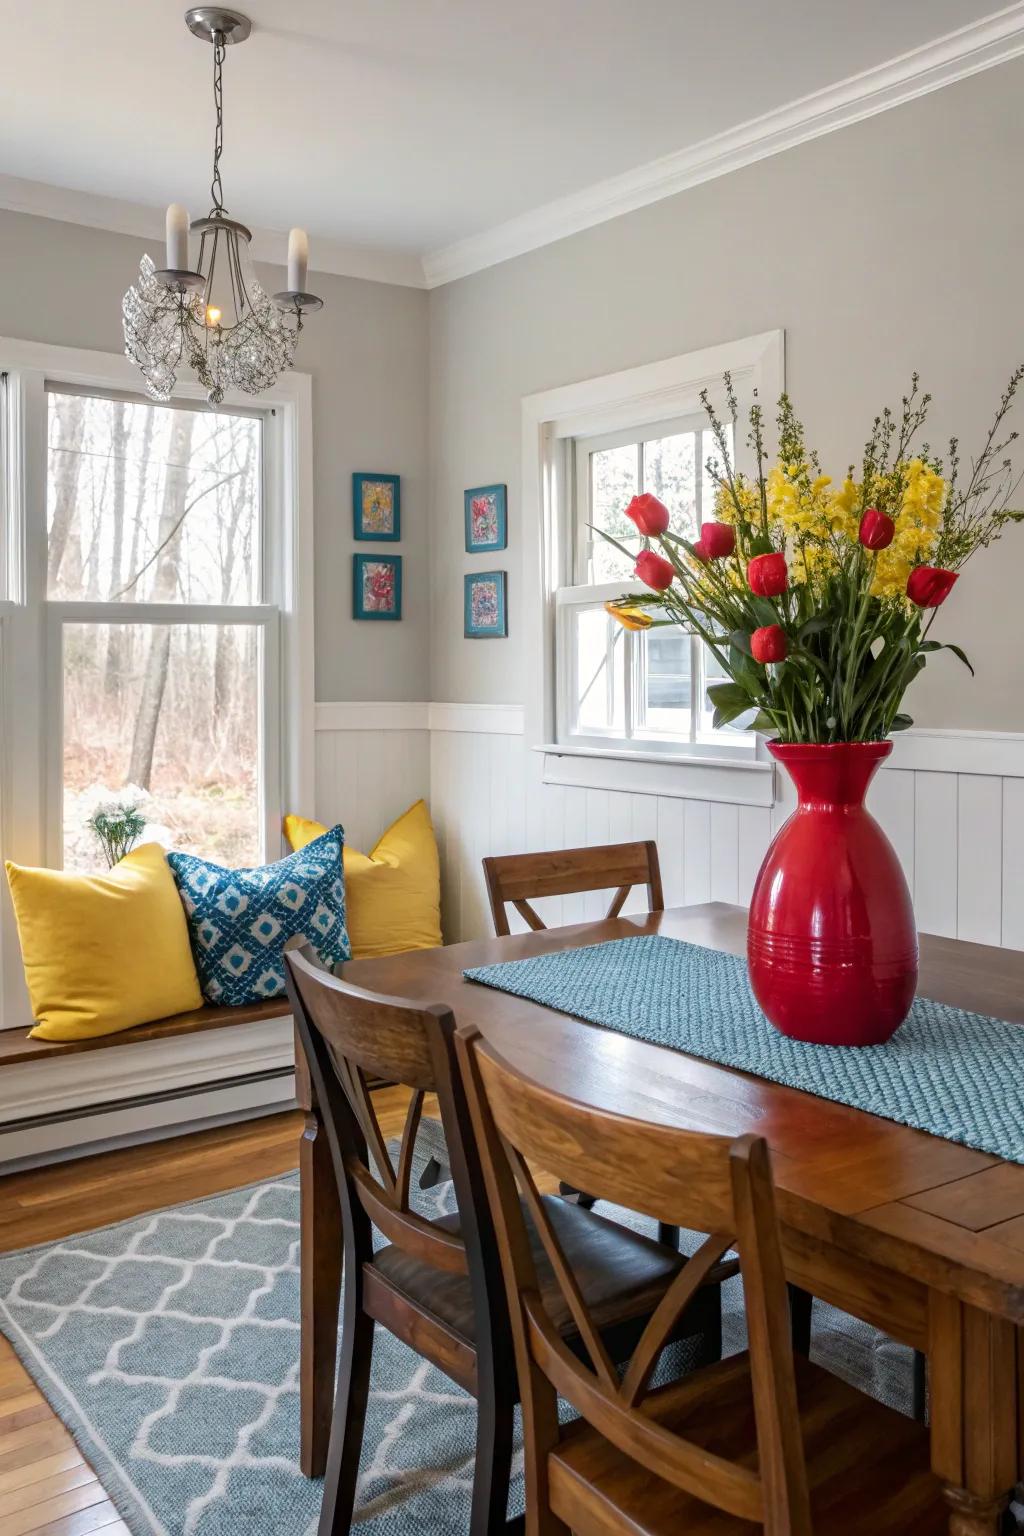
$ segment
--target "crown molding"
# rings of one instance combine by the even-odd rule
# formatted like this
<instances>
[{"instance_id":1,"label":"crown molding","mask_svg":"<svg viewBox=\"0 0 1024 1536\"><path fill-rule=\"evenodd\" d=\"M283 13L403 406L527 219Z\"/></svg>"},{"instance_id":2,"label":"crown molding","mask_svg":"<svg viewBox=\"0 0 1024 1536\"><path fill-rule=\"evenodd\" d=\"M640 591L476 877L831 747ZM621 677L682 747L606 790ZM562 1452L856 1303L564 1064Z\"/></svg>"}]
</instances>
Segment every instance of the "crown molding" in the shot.
<instances>
[{"instance_id":1,"label":"crown molding","mask_svg":"<svg viewBox=\"0 0 1024 1536\"><path fill-rule=\"evenodd\" d=\"M0 174L0 208L154 241L162 252L164 240L164 210L155 207ZM413 253L348 245L314 234L315 271L416 288L425 286L420 258ZM288 243L288 233L254 226L251 250L255 261L283 267Z\"/></svg>"},{"instance_id":2,"label":"crown molding","mask_svg":"<svg viewBox=\"0 0 1024 1536\"><path fill-rule=\"evenodd\" d=\"M684 149L544 205L483 232L425 254L422 265L427 288L437 287L625 214L910 101L1024 54L1024 3L1017 3L895 58Z\"/></svg>"}]
</instances>

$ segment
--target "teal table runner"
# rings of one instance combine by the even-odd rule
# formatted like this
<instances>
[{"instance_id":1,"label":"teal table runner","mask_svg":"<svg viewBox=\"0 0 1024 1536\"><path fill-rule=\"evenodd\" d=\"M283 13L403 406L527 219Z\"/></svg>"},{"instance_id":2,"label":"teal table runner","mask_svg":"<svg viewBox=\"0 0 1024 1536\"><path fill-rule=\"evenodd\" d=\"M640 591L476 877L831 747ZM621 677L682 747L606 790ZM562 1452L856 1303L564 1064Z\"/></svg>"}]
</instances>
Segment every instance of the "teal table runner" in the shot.
<instances>
[{"instance_id":1,"label":"teal table runner","mask_svg":"<svg viewBox=\"0 0 1024 1536\"><path fill-rule=\"evenodd\" d=\"M531 1000L604 1027L848 1105L1018 1163L1024 1163L1024 1027L919 997L901 1029L884 1045L855 1048L810 1045L784 1037L767 1022L751 991L745 962L739 957L659 935L645 935L464 971L466 978Z\"/></svg>"}]
</instances>

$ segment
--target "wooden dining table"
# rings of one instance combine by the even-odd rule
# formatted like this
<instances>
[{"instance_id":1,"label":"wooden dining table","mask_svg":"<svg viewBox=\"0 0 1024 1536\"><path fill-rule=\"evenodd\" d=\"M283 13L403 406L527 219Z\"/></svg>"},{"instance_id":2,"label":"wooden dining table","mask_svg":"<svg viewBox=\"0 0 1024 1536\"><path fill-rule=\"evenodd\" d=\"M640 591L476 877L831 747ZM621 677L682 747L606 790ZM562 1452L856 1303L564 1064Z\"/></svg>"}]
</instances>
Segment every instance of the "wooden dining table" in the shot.
<instances>
[{"instance_id":1,"label":"wooden dining table","mask_svg":"<svg viewBox=\"0 0 1024 1536\"><path fill-rule=\"evenodd\" d=\"M844 1105L590 1024L529 1001L464 980L463 969L646 933L659 933L739 955L745 951L746 911L712 903L349 963L340 972L348 981L386 994L449 1005L460 1023L473 1023L508 1059L534 1079L582 1100L629 1116L736 1137L752 1131L766 1138L771 1149L789 1280L928 1356L932 1463L950 1507L950 1536L996 1536L1024 1463L1024 1167ZM308 1475L322 1474L333 1395L342 1246L338 1199L315 1098L300 1063L298 1096L307 1116L300 1157L302 1196L302 1463ZM923 996L1024 1025L1024 953L922 934L919 992Z\"/></svg>"}]
</instances>

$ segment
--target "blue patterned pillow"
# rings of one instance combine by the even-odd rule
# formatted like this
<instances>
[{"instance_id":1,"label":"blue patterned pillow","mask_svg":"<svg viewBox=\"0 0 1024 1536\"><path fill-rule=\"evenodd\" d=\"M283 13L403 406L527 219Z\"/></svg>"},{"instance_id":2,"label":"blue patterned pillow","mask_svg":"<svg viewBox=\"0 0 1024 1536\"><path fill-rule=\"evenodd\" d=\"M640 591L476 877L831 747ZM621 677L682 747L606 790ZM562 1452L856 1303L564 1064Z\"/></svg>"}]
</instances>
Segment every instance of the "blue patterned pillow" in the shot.
<instances>
[{"instance_id":1,"label":"blue patterned pillow","mask_svg":"<svg viewBox=\"0 0 1024 1536\"><path fill-rule=\"evenodd\" d=\"M267 1000L286 992L283 953L287 941L299 936L311 942L322 963L329 967L352 957L346 919L342 858L343 829L337 826L298 851L271 865L234 871L185 853L172 852L167 855L187 917L193 954L203 994L209 1001L222 1005L238 1006Z\"/></svg>"}]
</instances>

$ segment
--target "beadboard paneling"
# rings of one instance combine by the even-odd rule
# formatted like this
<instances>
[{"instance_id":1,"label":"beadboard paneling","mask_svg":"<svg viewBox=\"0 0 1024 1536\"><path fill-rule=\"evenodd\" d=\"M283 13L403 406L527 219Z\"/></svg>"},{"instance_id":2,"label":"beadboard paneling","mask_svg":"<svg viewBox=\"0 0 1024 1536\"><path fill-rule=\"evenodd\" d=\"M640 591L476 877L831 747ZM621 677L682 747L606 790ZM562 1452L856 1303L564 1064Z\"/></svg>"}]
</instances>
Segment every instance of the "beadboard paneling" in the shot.
<instances>
[{"instance_id":1,"label":"beadboard paneling","mask_svg":"<svg viewBox=\"0 0 1024 1536\"><path fill-rule=\"evenodd\" d=\"M342 820L353 844L369 848L386 825L421 794L430 802L441 851L445 933L450 942L490 932L490 917L479 863L485 855L652 837L658 842L667 902L674 904L718 900L747 903L767 844L796 804L789 778L780 773L775 804L770 808L543 782L543 755L530 750L510 714L481 721L454 706L430 706L429 729L384 728L317 730L317 815L324 821ZM914 896L919 926L926 931L1024 950L1024 788L1019 750L1008 737L967 743L958 732L947 770L943 743L913 741L895 760L916 765L884 768L873 784L868 803L894 844ZM549 924L584 921L601 915L605 904L601 892L549 900L539 908ZM643 892L633 895L626 911L641 909ZM996 749L991 771L984 771L988 745Z\"/></svg>"}]
</instances>

